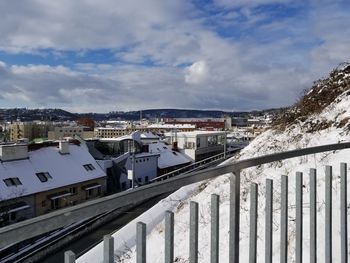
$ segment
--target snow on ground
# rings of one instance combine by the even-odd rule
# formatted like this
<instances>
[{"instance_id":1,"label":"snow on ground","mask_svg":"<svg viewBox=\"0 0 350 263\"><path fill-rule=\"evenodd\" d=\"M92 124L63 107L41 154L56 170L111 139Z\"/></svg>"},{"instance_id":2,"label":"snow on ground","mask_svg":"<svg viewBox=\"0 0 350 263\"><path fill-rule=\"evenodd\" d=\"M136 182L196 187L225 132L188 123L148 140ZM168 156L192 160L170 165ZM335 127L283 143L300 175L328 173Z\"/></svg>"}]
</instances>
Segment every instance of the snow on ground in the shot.
<instances>
[{"instance_id":1,"label":"snow on ground","mask_svg":"<svg viewBox=\"0 0 350 263\"><path fill-rule=\"evenodd\" d=\"M279 263L280 183L280 175L287 175L289 179L289 189L288 193L289 203L289 240L288 252L289 262L294 262L295 236L295 173L299 171L304 173L303 182L303 211L304 215L303 246L303 260L309 263L309 193L308 174L310 168L317 168L318 175L317 179L318 235L318 247L317 254L319 262L323 262L325 247L325 175L325 165L333 165L333 262L340 262L340 181L339 177L340 169L340 162L349 162L350 150L342 150L305 156L258 166L244 170L241 175L241 215L240 250L241 262L248 262L249 210L249 191L251 182L256 182L259 186L258 219L258 262L264 262L264 230L265 182L266 178L274 179L274 224L273 228L274 232L273 261ZM228 262L229 198L229 175L227 174L207 181L184 187L160 202L155 206L114 234L116 262L136 262L135 247L135 236L136 222L141 221L147 223L147 262L155 263L164 261L164 210L170 210L175 212L175 262L188 262L189 218L189 201L199 201L199 262L210 262L210 195L215 193L220 195L220 262ZM269 130L258 137L240 153L239 160L267 154L300 148L340 142L350 141L350 135L347 127L337 128L336 124L326 129L310 133L305 133L305 127L300 123L291 127L286 131ZM310 117L308 121L326 120L339 122L350 116L349 104L350 106L350 96L341 95L338 101L330 105L319 115ZM102 262L102 245L101 243L80 258L76 262ZM236 161L232 159L227 162Z\"/></svg>"}]
</instances>

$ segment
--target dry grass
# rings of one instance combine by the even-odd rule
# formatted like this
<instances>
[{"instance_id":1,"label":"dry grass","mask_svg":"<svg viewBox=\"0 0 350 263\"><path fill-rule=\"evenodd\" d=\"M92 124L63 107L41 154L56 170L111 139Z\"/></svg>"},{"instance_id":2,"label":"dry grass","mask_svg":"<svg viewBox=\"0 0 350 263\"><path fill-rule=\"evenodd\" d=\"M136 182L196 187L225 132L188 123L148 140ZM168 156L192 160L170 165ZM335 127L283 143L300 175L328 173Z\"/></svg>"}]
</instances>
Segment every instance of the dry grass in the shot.
<instances>
[{"instance_id":1,"label":"dry grass","mask_svg":"<svg viewBox=\"0 0 350 263\"><path fill-rule=\"evenodd\" d=\"M303 122L312 115L320 113L326 107L336 100L337 97L346 91L348 91L347 95L350 95L350 64L347 64L332 71L328 78L322 79L315 81L311 89L304 91L304 93L296 104L282 113L273 123L274 128L281 130L285 130L289 126L299 122ZM311 124L310 132L324 129L329 127L333 124L328 122L327 123L324 122Z\"/></svg>"}]
</instances>

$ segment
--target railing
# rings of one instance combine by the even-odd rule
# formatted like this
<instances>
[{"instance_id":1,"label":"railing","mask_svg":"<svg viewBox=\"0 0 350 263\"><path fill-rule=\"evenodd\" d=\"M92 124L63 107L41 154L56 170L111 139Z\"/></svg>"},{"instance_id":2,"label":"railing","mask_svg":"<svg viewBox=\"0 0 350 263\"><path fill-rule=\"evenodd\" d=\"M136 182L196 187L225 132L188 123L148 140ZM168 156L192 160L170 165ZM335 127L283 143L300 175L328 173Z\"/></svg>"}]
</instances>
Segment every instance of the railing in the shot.
<instances>
[{"instance_id":1,"label":"railing","mask_svg":"<svg viewBox=\"0 0 350 263\"><path fill-rule=\"evenodd\" d=\"M157 182L158 181L165 180L178 175L186 173L191 172L202 167L210 166L211 165L229 158L233 156L228 151L225 155L225 153L221 153L191 164L185 166L165 174L164 174L149 181L149 183Z\"/></svg>"},{"instance_id":2,"label":"railing","mask_svg":"<svg viewBox=\"0 0 350 263\"><path fill-rule=\"evenodd\" d=\"M240 182L240 171L246 168L272 162L304 155L350 148L350 143L339 143L295 150L248 159L200 171L177 176L172 178L113 195L97 199L71 207L62 209L51 213L34 218L8 226L0 228L0 247L4 247L10 244L14 243L48 232L58 228L81 220L85 218L97 215L117 208L136 203L161 194L174 191L186 185L212 178L225 174L234 172L235 176L232 176L231 185L231 191L230 220L230 241L229 245L232 249L230 253L230 262L238 262L238 235L233 235L239 231L239 208L240 200L239 196Z\"/></svg>"},{"instance_id":3,"label":"railing","mask_svg":"<svg viewBox=\"0 0 350 263\"><path fill-rule=\"evenodd\" d=\"M317 211L316 204L317 196L316 189L317 169L310 169L309 175L310 189L310 205L309 209L310 215L309 227L310 231L310 250L308 262L315 263L318 259L325 263L332 262L332 201L332 183L333 179L332 166L326 166L325 173L325 218L326 222L324 226L325 236L325 255L323 259L317 257L316 251L317 247ZM231 175L230 204L230 225L229 262L239 263L239 221L237 216L239 212L239 182L239 173ZM340 225L341 263L348 263L347 205L347 163L340 163ZM296 171L295 198L295 224L296 228L295 237L295 263L301 263L303 259L303 217L303 195L303 173ZM281 208L280 223L280 241L279 262L286 263L288 258L288 214L288 176L281 176L280 201ZM265 245L264 254L266 263L272 263L273 257L273 196L274 192L272 179L266 179L265 210ZM249 263L257 263L257 237L258 207L258 184L251 182L250 189L249 244ZM210 263L219 263L219 196L214 193L211 197L211 220ZM189 248L188 258L190 263L198 263L198 228L199 224L198 215L198 203L190 201ZM174 262L174 213L166 210L165 215L164 248L164 262L169 263ZM136 263L146 263L146 224L138 221L136 232ZM104 237L104 263L114 262L114 239L109 235ZM75 262L74 252L68 251L66 255L66 263L71 263Z\"/></svg>"}]
</instances>

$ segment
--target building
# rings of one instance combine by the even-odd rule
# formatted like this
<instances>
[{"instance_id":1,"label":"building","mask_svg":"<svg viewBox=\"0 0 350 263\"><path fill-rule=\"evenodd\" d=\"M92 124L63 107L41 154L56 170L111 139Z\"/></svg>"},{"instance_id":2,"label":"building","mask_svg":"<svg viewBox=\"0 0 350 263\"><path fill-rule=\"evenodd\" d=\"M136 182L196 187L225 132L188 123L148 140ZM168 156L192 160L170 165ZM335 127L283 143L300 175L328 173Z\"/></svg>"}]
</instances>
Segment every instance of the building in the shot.
<instances>
[{"instance_id":1,"label":"building","mask_svg":"<svg viewBox=\"0 0 350 263\"><path fill-rule=\"evenodd\" d=\"M134 155L130 155L126 162L124 167L126 172L122 173L120 177L120 186L121 190L125 190L132 187L132 173L134 173L135 186L139 186L147 183L151 180L157 177L157 166L158 162L159 154L155 153L138 153ZM134 157L136 162L133 164Z\"/></svg>"},{"instance_id":2,"label":"building","mask_svg":"<svg viewBox=\"0 0 350 263\"><path fill-rule=\"evenodd\" d=\"M157 176L157 161L160 154L154 153L150 153L144 150L141 140L140 132L135 132L133 134L115 138L92 139L85 142L91 154L105 171L107 175L107 193L113 193L125 190L132 187L132 176L130 171L134 171L135 186L148 183L151 180Z\"/></svg>"},{"instance_id":3,"label":"building","mask_svg":"<svg viewBox=\"0 0 350 263\"><path fill-rule=\"evenodd\" d=\"M231 129L232 125L232 122L231 117L225 117L221 118L167 118L163 121L167 124L185 124L194 125L196 129L207 130L227 130Z\"/></svg>"},{"instance_id":4,"label":"building","mask_svg":"<svg viewBox=\"0 0 350 263\"><path fill-rule=\"evenodd\" d=\"M107 175L108 192L112 193L125 190L132 187L133 172L136 186L145 184L159 176L190 164L192 160L181 152L175 151L170 146L165 143L160 141L160 137L153 133L148 132L144 133L138 132L132 134L116 138L87 140L86 144L90 152L105 171Z\"/></svg>"},{"instance_id":5,"label":"building","mask_svg":"<svg viewBox=\"0 0 350 263\"><path fill-rule=\"evenodd\" d=\"M90 127L80 126L66 126L62 127L54 127L53 130L49 131L48 134L48 140L60 140L66 138L74 138L76 135L84 139L91 138L95 137L94 136L94 131L89 128Z\"/></svg>"},{"instance_id":6,"label":"building","mask_svg":"<svg viewBox=\"0 0 350 263\"><path fill-rule=\"evenodd\" d=\"M99 138L112 138L124 136L130 134L132 131L133 130L129 128L117 127L98 127L94 129L94 137Z\"/></svg>"},{"instance_id":7,"label":"building","mask_svg":"<svg viewBox=\"0 0 350 263\"><path fill-rule=\"evenodd\" d=\"M10 124L9 128L10 132L10 141L15 142L20 141L18 140L28 139L28 141L32 141L36 138L45 138L48 136L48 132L50 128L50 125L44 122L17 122Z\"/></svg>"},{"instance_id":8,"label":"building","mask_svg":"<svg viewBox=\"0 0 350 263\"><path fill-rule=\"evenodd\" d=\"M194 131L196 129L196 125L192 124L182 123L184 124L165 123L155 123L147 126L148 130L155 132L164 133L173 131L182 132Z\"/></svg>"},{"instance_id":9,"label":"building","mask_svg":"<svg viewBox=\"0 0 350 263\"><path fill-rule=\"evenodd\" d=\"M87 200L101 196L105 194L106 186L106 175L99 165L89 153L86 148L77 143L61 142L57 143L35 144L29 146L25 144L0 144L0 225L5 225L40 215L65 207L81 203Z\"/></svg>"},{"instance_id":10,"label":"building","mask_svg":"<svg viewBox=\"0 0 350 263\"><path fill-rule=\"evenodd\" d=\"M180 152L190 157L193 161L198 161L224 152L225 136L225 132L219 131L194 131L192 132L181 132L176 134L176 137L171 138L173 144L177 146Z\"/></svg>"},{"instance_id":11,"label":"building","mask_svg":"<svg viewBox=\"0 0 350 263\"><path fill-rule=\"evenodd\" d=\"M168 145L163 142L157 141L159 142L154 142L148 145L149 154L150 153L159 155L157 164L158 170L157 176L161 176L162 175L181 168L190 164L191 164L192 160L184 154L178 151L174 151L171 146Z\"/></svg>"},{"instance_id":12,"label":"building","mask_svg":"<svg viewBox=\"0 0 350 263\"><path fill-rule=\"evenodd\" d=\"M94 136L97 138L114 138L123 136L128 135L134 132L140 132L145 133L150 132L163 134L162 133L173 131L194 131L196 127L194 126L196 125L186 124L170 124L158 123L156 124L151 124L146 126L120 127L98 127L94 129Z\"/></svg>"}]
</instances>

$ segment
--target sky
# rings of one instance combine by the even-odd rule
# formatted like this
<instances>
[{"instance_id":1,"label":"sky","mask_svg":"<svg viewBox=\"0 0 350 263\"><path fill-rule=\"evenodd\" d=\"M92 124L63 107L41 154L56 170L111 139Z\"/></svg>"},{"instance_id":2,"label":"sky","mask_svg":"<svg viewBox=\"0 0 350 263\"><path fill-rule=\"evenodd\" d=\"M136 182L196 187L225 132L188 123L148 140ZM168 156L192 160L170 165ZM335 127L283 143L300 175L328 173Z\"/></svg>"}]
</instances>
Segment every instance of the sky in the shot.
<instances>
[{"instance_id":1,"label":"sky","mask_svg":"<svg viewBox=\"0 0 350 263\"><path fill-rule=\"evenodd\" d=\"M288 106L296 102L304 90L310 88L314 81L325 76L341 63L350 61L350 2L342 0L176 0L130 0L126 1L112 0L62 0L56 1L34 0L0 0L0 108L20 107L35 108L60 108L74 112L100 112L123 111L159 108L212 109L235 111L262 109Z\"/></svg>"}]
</instances>

